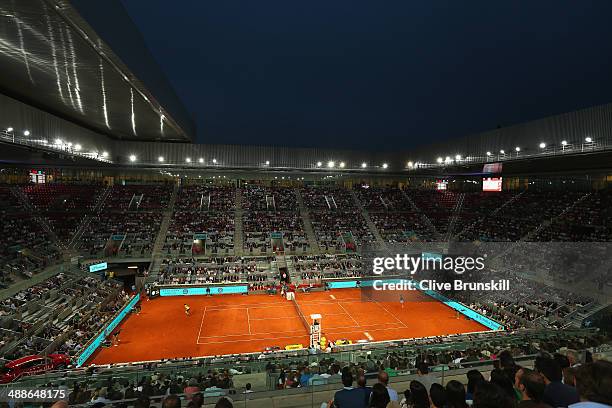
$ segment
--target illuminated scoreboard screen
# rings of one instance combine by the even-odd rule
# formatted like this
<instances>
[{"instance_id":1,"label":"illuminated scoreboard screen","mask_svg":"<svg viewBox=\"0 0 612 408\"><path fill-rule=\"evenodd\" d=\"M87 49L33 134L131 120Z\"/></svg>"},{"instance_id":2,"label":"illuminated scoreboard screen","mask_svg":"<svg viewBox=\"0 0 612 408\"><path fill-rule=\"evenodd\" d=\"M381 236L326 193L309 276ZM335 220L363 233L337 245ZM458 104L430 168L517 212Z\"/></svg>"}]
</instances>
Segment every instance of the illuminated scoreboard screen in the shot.
<instances>
[{"instance_id":1,"label":"illuminated scoreboard screen","mask_svg":"<svg viewBox=\"0 0 612 408\"><path fill-rule=\"evenodd\" d=\"M42 184L46 183L46 173L42 170L36 170L32 169L29 173L30 179L31 182L37 184Z\"/></svg>"},{"instance_id":2,"label":"illuminated scoreboard screen","mask_svg":"<svg viewBox=\"0 0 612 408\"><path fill-rule=\"evenodd\" d=\"M436 180L436 186L437 190L447 190L448 184L448 180L445 180L440 179Z\"/></svg>"},{"instance_id":3,"label":"illuminated scoreboard screen","mask_svg":"<svg viewBox=\"0 0 612 408\"><path fill-rule=\"evenodd\" d=\"M501 192L502 190L502 177L497 177L499 178L483 178L483 185L482 190L485 192Z\"/></svg>"}]
</instances>

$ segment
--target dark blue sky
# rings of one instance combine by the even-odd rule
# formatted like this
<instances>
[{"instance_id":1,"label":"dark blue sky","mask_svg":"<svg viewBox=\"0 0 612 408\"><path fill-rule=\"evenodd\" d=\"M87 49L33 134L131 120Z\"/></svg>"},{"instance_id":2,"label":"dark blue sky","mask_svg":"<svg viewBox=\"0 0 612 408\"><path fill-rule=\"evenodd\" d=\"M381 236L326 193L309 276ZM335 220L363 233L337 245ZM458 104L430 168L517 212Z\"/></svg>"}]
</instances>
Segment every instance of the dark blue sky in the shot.
<instances>
[{"instance_id":1,"label":"dark blue sky","mask_svg":"<svg viewBox=\"0 0 612 408\"><path fill-rule=\"evenodd\" d=\"M232 0L212 1L122 0L154 55L190 111L197 118L199 142L216 143L390 149L410 147L508 125L612 101L612 0L441 1L433 0L311 0L302 2L282 0Z\"/></svg>"}]
</instances>

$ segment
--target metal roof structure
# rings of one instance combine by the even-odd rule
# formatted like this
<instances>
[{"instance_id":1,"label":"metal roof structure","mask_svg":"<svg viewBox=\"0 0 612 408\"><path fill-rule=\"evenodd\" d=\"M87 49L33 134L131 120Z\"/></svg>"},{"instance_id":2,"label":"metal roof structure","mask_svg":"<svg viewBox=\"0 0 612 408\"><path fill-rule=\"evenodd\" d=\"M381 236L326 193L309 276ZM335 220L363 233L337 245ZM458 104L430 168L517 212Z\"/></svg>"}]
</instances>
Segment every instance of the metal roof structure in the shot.
<instances>
[{"instance_id":1,"label":"metal roof structure","mask_svg":"<svg viewBox=\"0 0 612 408\"><path fill-rule=\"evenodd\" d=\"M179 142L191 142L194 138L194 125L178 100L170 101L167 91L161 100L124 62L82 17L69 1L62 0L16 0L0 2L0 64L2 71L0 78L0 90L7 95L84 127L117 140ZM130 24L130 20L117 19L107 24ZM153 71L159 70L152 58L148 68ZM142 40L141 53L148 53ZM107 1L99 2L100 6L107 6Z\"/></svg>"}]
</instances>

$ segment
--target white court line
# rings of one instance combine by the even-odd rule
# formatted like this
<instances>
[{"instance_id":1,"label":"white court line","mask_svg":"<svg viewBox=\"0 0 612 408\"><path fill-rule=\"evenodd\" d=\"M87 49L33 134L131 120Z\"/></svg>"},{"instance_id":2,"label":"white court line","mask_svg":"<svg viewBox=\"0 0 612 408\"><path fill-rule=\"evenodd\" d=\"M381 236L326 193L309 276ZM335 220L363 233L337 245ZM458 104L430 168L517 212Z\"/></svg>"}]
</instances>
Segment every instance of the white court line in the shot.
<instances>
[{"instance_id":1,"label":"white court line","mask_svg":"<svg viewBox=\"0 0 612 408\"><path fill-rule=\"evenodd\" d=\"M249 335L253 333L251 333L250 316L249 313L249 309L247 306L246 310L247 316L247 321L248 325Z\"/></svg>"},{"instance_id":2,"label":"white court line","mask_svg":"<svg viewBox=\"0 0 612 408\"><path fill-rule=\"evenodd\" d=\"M368 340L373 341L374 339L368 332L364 332L364 334Z\"/></svg>"},{"instance_id":3,"label":"white court line","mask_svg":"<svg viewBox=\"0 0 612 408\"><path fill-rule=\"evenodd\" d=\"M240 303L234 303L220 304L213 306L209 306L209 308L223 308L225 309L251 307L256 307L272 305L279 306L285 304L281 301L284 299L278 299L280 300L276 302L266 303L248 303L244 304Z\"/></svg>"},{"instance_id":4,"label":"white court line","mask_svg":"<svg viewBox=\"0 0 612 408\"><path fill-rule=\"evenodd\" d=\"M198 336L197 341L198 343L201 336L201 333L203 325L204 319L206 312L206 308L205 306L203 313L200 326Z\"/></svg>"},{"instance_id":5,"label":"white court line","mask_svg":"<svg viewBox=\"0 0 612 408\"><path fill-rule=\"evenodd\" d=\"M251 318L252 321L256 321L275 320L290 319L294 319L297 317L295 316L282 316L284 317L279 317L259 318ZM324 313L321 315L328 316L339 316L346 315L346 313Z\"/></svg>"},{"instance_id":6,"label":"white court line","mask_svg":"<svg viewBox=\"0 0 612 408\"><path fill-rule=\"evenodd\" d=\"M264 309L285 308L289 308L289 306L288 305L278 304L274 306L261 306L259 305L255 306L252 304L246 304L242 305L236 305L237 307L216 306L213 306L209 307L209 310L218 310L222 311L231 310L236 310L248 308L259 309Z\"/></svg>"},{"instance_id":7,"label":"white court line","mask_svg":"<svg viewBox=\"0 0 612 408\"><path fill-rule=\"evenodd\" d=\"M377 301L374 301L374 303L381 307L383 309L390 315L393 317L406 328L408 327L405 323L401 321L398 317L391 313L383 306Z\"/></svg>"},{"instance_id":8,"label":"white court line","mask_svg":"<svg viewBox=\"0 0 612 408\"><path fill-rule=\"evenodd\" d=\"M245 333L241 334L225 334L213 336L203 336L199 338L201 339L209 338L228 337L232 337L249 336L249 334ZM296 333L296 330L291 330L289 331L285 331L269 333L268 332L256 333L250 334L253 335L268 335L277 334L292 333ZM354 326L349 326L352 327Z\"/></svg>"},{"instance_id":9,"label":"white court line","mask_svg":"<svg viewBox=\"0 0 612 408\"><path fill-rule=\"evenodd\" d=\"M356 326L329 326L324 330L322 331L348 328L352 328L356 329L357 328L371 330L387 330L385 329L377 329L374 327L379 326L383 326L389 329L394 329L407 328L404 326L400 325L397 323L381 323L379 324L373 324L362 326L354 327ZM392 325L398 325L393 327L388 327Z\"/></svg>"},{"instance_id":10,"label":"white court line","mask_svg":"<svg viewBox=\"0 0 612 408\"><path fill-rule=\"evenodd\" d=\"M204 342L199 342L196 344L202 345L213 344L234 343L239 342L243 342L264 341L270 340L285 339L296 339L297 336L290 336L288 337L276 337L259 339L255 339L233 340L222 341ZM269 333L272 334L274 333Z\"/></svg>"},{"instance_id":11,"label":"white court line","mask_svg":"<svg viewBox=\"0 0 612 408\"><path fill-rule=\"evenodd\" d=\"M352 331L350 330L348 331L344 330L338 333L334 332L333 329L331 329L327 331L327 336L333 335L335 337L348 337L348 335L352 333L356 333L362 335L364 334L363 330L356 330ZM369 331L384 332L390 330L394 330L392 329L374 329ZM399 327L395 330L399 330L404 328Z\"/></svg>"},{"instance_id":12,"label":"white court line","mask_svg":"<svg viewBox=\"0 0 612 408\"><path fill-rule=\"evenodd\" d=\"M335 295L330 294L329 297L334 300L337 298L334 296Z\"/></svg>"},{"instance_id":13,"label":"white court line","mask_svg":"<svg viewBox=\"0 0 612 408\"><path fill-rule=\"evenodd\" d=\"M340 302L337 302L337 303L343 310L346 314L357 326L358 327L360 327L359 323L354 319L350 313L348 313L348 312Z\"/></svg>"},{"instance_id":14,"label":"white court line","mask_svg":"<svg viewBox=\"0 0 612 408\"><path fill-rule=\"evenodd\" d=\"M249 320L256 321L275 320L291 319L295 319L295 316L282 316L284 317L279 317L261 318L252 318Z\"/></svg>"}]
</instances>

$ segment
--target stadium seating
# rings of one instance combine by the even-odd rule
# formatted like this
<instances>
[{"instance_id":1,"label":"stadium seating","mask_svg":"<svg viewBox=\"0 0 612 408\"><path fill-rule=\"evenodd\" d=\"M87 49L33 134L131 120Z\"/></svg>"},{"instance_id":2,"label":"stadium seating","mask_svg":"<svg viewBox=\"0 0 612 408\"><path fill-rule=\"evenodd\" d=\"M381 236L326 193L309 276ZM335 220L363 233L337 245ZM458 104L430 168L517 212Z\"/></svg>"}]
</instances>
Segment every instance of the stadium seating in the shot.
<instances>
[{"instance_id":1,"label":"stadium seating","mask_svg":"<svg viewBox=\"0 0 612 408\"><path fill-rule=\"evenodd\" d=\"M179 188L173 213L163 247L163 253L168 256L192 256L217 254L222 255L233 254L234 250L235 211L235 190L230 187L198 185L194 186L187 185ZM205 244L201 248L193 246L195 234L205 234Z\"/></svg>"},{"instance_id":2,"label":"stadium seating","mask_svg":"<svg viewBox=\"0 0 612 408\"><path fill-rule=\"evenodd\" d=\"M84 254L94 257L106 256L129 257L149 257L152 251L162 219L162 212L166 209L172 194L172 185L148 185L119 185L113 186L109 195L103 204L100 212L94 215L84 230L77 248Z\"/></svg>"},{"instance_id":3,"label":"stadium seating","mask_svg":"<svg viewBox=\"0 0 612 408\"><path fill-rule=\"evenodd\" d=\"M375 241L373 232L369 228L358 207L356 201L353 197L350 190L334 187L305 187L299 191L307 207L314 231L320 248L325 252L342 252L348 249L355 251L357 246Z\"/></svg>"},{"instance_id":4,"label":"stadium seating","mask_svg":"<svg viewBox=\"0 0 612 408\"><path fill-rule=\"evenodd\" d=\"M57 352L75 356L87 343L124 304L127 298L119 282L101 280L95 276L84 276L72 273L68 274L61 273L19 292L0 302L0 309L5 323L2 329L2 343L0 349L0 355L5 362L29 355Z\"/></svg>"},{"instance_id":5,"label":"stadium seating","mask_svg":"<svg viewBox=\"0 0 612 408\"><path fill-rule=\"evenodd\" d=\"M242 189L243 225L244 238L243 245L245 252L256 255L257 254L275 253L280 249L289 254L307 252L310 247L304 228L303 221L300 214L295 191L290 188L253 186L248 186ZM273 233L280 234L278 239L271 238Z\"/></svg>"},{"instance_id":6,"label":"stadium seating","mask_svg":"<svg viewBox=\"0 0 612 408\"><path fill-rule=\"evenodd\" d=\"M33 273L59 260L60 256L59 248L54 244L52 239L32 213L27 210L9 186L0 186L0 216L2 223L0 234L0 284L7 286L16 280L32 277Z\"/></svg>"}]
</instances>

